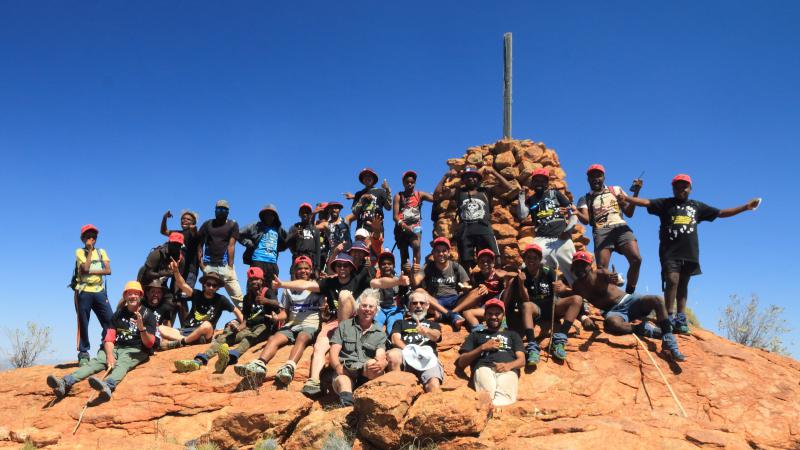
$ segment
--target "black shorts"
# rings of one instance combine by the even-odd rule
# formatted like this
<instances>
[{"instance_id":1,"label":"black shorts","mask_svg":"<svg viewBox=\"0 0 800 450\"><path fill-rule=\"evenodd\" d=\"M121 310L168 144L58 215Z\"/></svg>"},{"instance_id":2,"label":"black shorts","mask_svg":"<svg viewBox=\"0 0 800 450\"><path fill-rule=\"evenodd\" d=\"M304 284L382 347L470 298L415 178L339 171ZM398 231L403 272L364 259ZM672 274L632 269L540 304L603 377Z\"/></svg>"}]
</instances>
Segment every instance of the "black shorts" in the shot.
<instances>
[{"instance_id":1,"label":"black shorts","mask_svg":"<svg viewBox=\"0 0 800 450\"><path fill-rule=\"evenodd\" d=\"M462 261L474 261L477 251L488 248L492 250L497 257L500 254L496 239L492 230L490 228L483 230L467 230L460 235L459 244L459 253Z\"/></svg>"},{"instance_id":2,"label":"black shorts","mask_svg":"<svg viewBox=\"0 0 800 450\"><path fill-rule=\"evenodd\" d=\"M415 240L420 241L421 237L421 233L416 233L410 232L396 225L394 229L394 236L397 247L407 247L411 245L411 242Z\"/></svg>"},{"instance_id":3,"label":"black shorts","mask_svg":"<svg viewBox=\"0 0 800 450\"><path fill-rule=\"evenodd\" d=\"M662 290L666 290L667 280L667 275L671 273L677 273L683 276L693 276L702 274L699 263L693 261L689 261L678 259L673 259L671 260L661 260L662 272Z\"/></svg>"}]
</instances>

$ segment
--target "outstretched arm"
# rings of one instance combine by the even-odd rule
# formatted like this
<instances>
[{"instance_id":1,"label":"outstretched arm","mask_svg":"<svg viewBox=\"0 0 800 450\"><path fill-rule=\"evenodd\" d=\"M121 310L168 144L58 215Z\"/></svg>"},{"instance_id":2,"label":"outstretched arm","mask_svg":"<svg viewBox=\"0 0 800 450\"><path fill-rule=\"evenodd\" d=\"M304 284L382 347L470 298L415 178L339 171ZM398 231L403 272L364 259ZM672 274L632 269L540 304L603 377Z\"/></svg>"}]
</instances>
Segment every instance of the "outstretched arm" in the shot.
<instances>
[{"instance_id":1,"label":"outstretched arm","mask_svg":"<svg viewBox=\"0 0 800 450\"><path fill-rule=\"evenodd\" d=\"M720 211L719 216L721 218L725 218L734 216L748 210L753 210L760 204L760 199L755 198L750 200L745 204L738 207L724 209Z\"/></svg>"},{"instance_id":2,"label":"outstretched arm","mask_svg":"<svg viewBox=\"0 0 800 450\"><path fill-rule=\"evenodd\" d=\"M167 223L168 218L172 217L171 211L167 210L164 214L162 218L160 229L160 233L165 236L168 236L169 234Z\"/></svg>"}]
</instances>

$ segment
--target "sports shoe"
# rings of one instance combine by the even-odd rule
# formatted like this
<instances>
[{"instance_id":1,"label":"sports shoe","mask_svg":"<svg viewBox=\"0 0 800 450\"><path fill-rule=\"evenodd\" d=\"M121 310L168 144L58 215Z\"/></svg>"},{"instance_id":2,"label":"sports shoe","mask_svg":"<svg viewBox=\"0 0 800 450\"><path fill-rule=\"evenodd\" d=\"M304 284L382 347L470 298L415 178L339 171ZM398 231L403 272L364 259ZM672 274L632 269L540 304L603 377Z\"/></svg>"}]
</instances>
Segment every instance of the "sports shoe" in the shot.
<instances>
[{"instance_id":1,"label":"sports shoe","mask_svg":"<svg viewBox=\"0 0 800 450\"><path fill-rule=\"evenodd\" d=\"M632 332L640 336L657 339L662 337L662 330L647 320L643 320L643 321L637 324L632 327Z\"/></svg>"},{"instance_id":2,"label":"sports shoe","mask_svg":"<svg viewBox=\"0 0 800 450\"><path fill-rule=\"evenodd\" d=\"M246 364L238 364L233 367L236 374L244 378L258 383L262 383L267 374L266 364L258 358Z\"/></svg>"},{"instance_id":3,"label":"sports shoe","mask_svg":"<svg viewBox=\"0 0 800 450\"><path fill-rule=\"evenodd\" d=\"M551 355L555 358L560 360L563 361L567 358L567 353L566 351L563 343L557 343L552 345Z\"/></svg>"},{"instance_id":4,"label":"sports shoe","mask_svg":"<svg viewBox=\"0 0 800 450\"><path fill-rule=\"evenodd\" d=\"M322 391L320 381L316 379L309 378L304 385L301 391L304 395L310 396L314 396L319 395Z\"/></svg>"},{"instance_id":5,"label":"sports shoe","mask_svg":"<svg viewBox=\"0 0 800 450\"><path fill-rule=\"evenodd\" d=\"M88 382L90 386L94 389L98 391L98 398L104 401L110 400L113 391L110 385L106 382L98 378L94 377L89 377Z\"/></svg>"},{"instance_id":6,"label":"sports shoe","mask_svg":"<svg viewBox=\"0 0 800 450\"><path fill-rule=\"evenodd\" d=\"M526 366L531 367L536 367L540 360L540 349L538 343L534 341L535 342L529 342L526 346L526 352L527 356L526 361Z\"/></svg>"},{"instance_id":7,"label":"sports shoe","mask_svg":"<svg viewBox=\"0 0 800 450\"><path fill-rule=\"evenodd\" d=\"M173 362L176 369L179 373L183 373L196 371L200 369L202 365L199 361L195 360L177 360Z\"/></svg>"},{"instance_id":8,"label":"sports shoe","mask_svg":"<svg viewBox=\"0 0 800 450\"><path fill-rule=\"evenodd\" d=\"M165 350L169 350L179 348L183 346L182 340L180 338L179 340L171 341L166 341L162 340L162 349Z\"/></svg>"},{"instance_id":9,"label":"sports shoe","mask_svg":"<svg viewBox=\"0 0 800 450\"><path fill-rule=\"evenodd\" d=\"M63 378L54 376L55 375L49 375L47 378L47 382L48 386L52 388L55 395L58 400L65 397L70 387Z\"/></svg>"},{"instance_id":10,"label":"sports shoe","mask_svg":"<svg viewBox=\"0 0 800 450\"><path fill-rule=\"evenodd\" d=\"M290 384L293 379L295 368L292 364L286 363L278 369L275 376L275 380L282 385L287 386Z\"/></svg>"},{"instance_id":11,"label":"sports shoe","mask_svg":"<svg viewBox=\"0 0 800 450\"><path fill-rule=\"evenodd\" d=\"M215 373L219 374L223 374L228 365L230 359L229 350L229 346L224 343L219 346L218 351L217 360L215 364Z\"/></svg>"},{"instance_id":12,"label":"sports shoe","mask_svg":"<svg viewBox=\"0 0 800 450\"><path fill-rule=\"evenodd\" d=\"M679 350L677 341L675 337L672 333L668 333L663 335L662 340L662 351L669 356L674 360L680 362L685 361L686 357Z\"/></svg>"},{"instance_id":13,"label":"sports shoe","mask_svg":"<svg viewBox=\"0 0 800 450\"><path fill-rule=\"evenodd\" d=\"M673 324L673 332L677 334L690 334L690 333L686 316L684 313L677 313L674 319Z\"/></svg>"},{"instance_id":14,"label":"sports shoe","mask_svg":"<svg viewBox=\"0 0 800 450\"><path fill-rule=\"evenodd\" d=\"M83 367L88 365L90 361L90 357L88 353L79 353L78 358L78 363L79 367Z\"/></svg>"}]
</instances>

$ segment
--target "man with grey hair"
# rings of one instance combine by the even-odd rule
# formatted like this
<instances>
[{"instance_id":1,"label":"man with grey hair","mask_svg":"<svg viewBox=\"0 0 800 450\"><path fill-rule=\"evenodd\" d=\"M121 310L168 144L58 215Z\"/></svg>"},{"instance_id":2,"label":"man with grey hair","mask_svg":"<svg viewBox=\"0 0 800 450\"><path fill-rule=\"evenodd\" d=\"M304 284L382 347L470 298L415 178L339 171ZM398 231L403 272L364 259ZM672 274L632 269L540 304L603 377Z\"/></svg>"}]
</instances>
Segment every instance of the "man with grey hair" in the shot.
<instances>
[{"instance_id":1,"label":"man with grey hair","mask_svg":"<svg viewBox=\"0 0 800 450\"><path fill-rule=\"evenodd\" d=\"M426 392L439 392L444 378L444 370L438 359L437 348L437 342L441 341L441 327L437 322L426 319L429 307L429 295L421 290L416 290L409 297L407 318L394 322L390 337L393 348L388 351L387 356L390 371L404 370L416 375L423 385Z\"/></svg>"},{"instance_id":2,"label":"man with grey hair","mask_svg":"<svg viewBox=\"0 0 800 450\"><path fill-rule=\"evenodd\" d=\"M385 350L386 334L374 324L373 320L378 308L379 291L372 289L367 289L358 298L356 316L341 322L331 338L330 359L330 365L336 374L333 383L333 389L339 395L341 406L353 406L353 390L362 384L383 374L387 364Z\"/></svg>"}]
</instances>

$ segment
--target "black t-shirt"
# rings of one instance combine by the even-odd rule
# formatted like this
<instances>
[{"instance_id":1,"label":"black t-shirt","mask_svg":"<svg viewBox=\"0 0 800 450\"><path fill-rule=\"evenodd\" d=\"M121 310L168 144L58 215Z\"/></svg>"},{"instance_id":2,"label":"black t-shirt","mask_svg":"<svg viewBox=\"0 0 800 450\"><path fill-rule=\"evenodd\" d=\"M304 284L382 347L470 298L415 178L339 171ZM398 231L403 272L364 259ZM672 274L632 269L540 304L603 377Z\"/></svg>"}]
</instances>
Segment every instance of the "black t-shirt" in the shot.
<instances>
[{"instance_id":1,"label":"black t-shirt","mask_svg":"<svg viewBox=\"0 0 800 450\"><path fill-rule=\"evenodd\" d=\"M200 243L199 231L193 234L191 230L182 230L170 230L169 233L177 232L182 234L184 238L184 257L187 271L189 267L196 268L197 266L197 250Z\"/></svg>"},{"instance_id":2,"label":"black t-shirt","mask_svg":"<svg viewBox=\"0 0 800 450\"><path fill-rule=\"evenodd\" d=\"M417 324L414 320L402 319L394 322L390 335L390 336L396 333L400 334L402 341L407 345L412 344L428 346L432 348L435 354L437 354L437 343L421 335L417 331ZM438 322L427 320L423 320L419 322L421 327L424 327L441 331L441 328ZM441 342L441 334L439 339Z\"/></svg>"},{"instance_id":3,"label":"black t-shirt","mask_svg":"<svg viewBox=\"0 0 800 450\"><path fill-rule=\"evenodd\" d=\"M220 294L216 293L212 299L208 299L203 295L203 291L195 289L191 298L191 307L186 322L183 326L187 328L193 328L198 326L205 321L209 321L215 329L217 323L223 311L233 312L236 308L230 299Z\"/></svg>"},{"instance_id":4,"label":"black t-shirt","mask_svg":"<svg viewBox=\"0 0 800 450\"><path fill-rule=\"evenodd\" d=\"M673 197L671 198L662 198L650 200L650 205L647 209L648 213L659 216L660 220L660 227L659 236L660 240L659 253L661 261L672 260L683 260L693 262L699 262L699 247L697 225L703 221L713 221L720 215L720 210L695 200L690 199L684 202L680 202Z\"/></svg>"},{"instance_id":5,"label":"black t-shirt","mask_svg":"<svg viewBox=\"0 0 800 450\"><path fill-rule=\"evenodd\" d=\"M424 284L425 290L435 298L449 297L459 293L458 283L464 283L470 280L463 266L451 260L443 272L433 263L426 263L423 269L424 273Z\"/></svg>"},{"instance_id":6,"label":"black t-shirt","mask_svg":"<svg viewBox=\"0 0 800 450\"><path fill-rule=\"evenodd\" d=\"M354 213L357 217L360 228L363 221L368 220L374 217L384 217L383 208L387 209L391 208L391 201L386 190L379 187L373 187L369 189L365 188L357 192L354 196L352 207ZM370 194L373 198L367 202L366 200L359 205L359 200L366 194Z\"/></svg>"},{"instance_id":7,"label":"black t-shirt","mask_svg":"<svg viewBox=\"0 0 800 450\"><path fill-rule=\"evenodd\" d=\"M545 266L541 266L539 272L535 277L531 276L526 272L526 277L524 283L524 285L528 293L530 300L540 305L546 302L552 301L553 297L553 284L556 280L555 272Z\"/></svg>"},{"instance_id":8,"label":"black t-shirt","mask_svg":"<svg viewBox=\"0 0 800 450\"><path fill-rule=\"evenodd\" d=\"M243 298L243 306L242 313L248 326L252 326L268 322L266 318L272 312L279 313L281 308L270 305L261 304L256 299L256 295L248 291ZM267 288L262 288L261 295L266 297L268 291Z\"/></svg>"},{"instance_id":9,"label":"black t-shirt","mask_svg":"<svg viewBox=\"0 0 800 450\"><path fill-rule=\"evenodd\" d=\"M492 332L487 329L484 330L471 332L460 349L458 353L467 353L479 347L489 340L494 339L500 340L501 344L499 350L481 352L481 353L472 366L473 371L481 367L494 367L494 363L506 363L516 361L516 352L523 352L523 344L520 335L514 331L505 329Z\"/></svg>"},{"instance_id":10,"label":"black t-shirt","mask_svg":"<svg viewBox=\"0 0 800 450\"><path fill-rule=\"evenodd\" d=\"M462 226L462 232L476 230L484 233L487 228L491 231L491 218L492 204L488 193L485 188L479 187L474 194L467 191L458 190L456 194L456 201L458 213Z\"/></svg>"},{"instance_id":11,"label":"black t-shirt","mask_svg":"<svg viewBox=\"0 0 800 450\"><path fill-rule=\"evenodd\" d=\"M543 192L540 197L533 195L527 198L525 202L535 227L536 236L553 238L558 236L566 230L567 222L566 218L559 211L559 207L568 207L570 203L568 199L560 192L556 190L550 189Z\"/></svg>"},{"instance_id":12,"label":"black t-shirt","mask_svg":"<svg viewBox=\"0 0 800 450\"><path fill-rule=\"evenodd\" d=\"M149 305L144 306L150 314L154 316L157 325L167 325L171 318L176 308L170 303L166 302L162 300L155 308Z\"/></svg>"},{"instance_id":13,"label":"black t-shirt","mask_svg":"<svg viewBox=\"0 0 800 450\"><path fill-rule=\"evenodd\" d=\"M112 326L115 330L116 336L114 343L115 347L125 347L144 348L141 339L135 317L126 307L123 306L116 311L112 317ZM148 333L155 335L157 326L155 317L146 309L140 309L140 314L142 314L144 327Z\"/></svg>"},{"instance_id":14,"label":"black t-shirt","mask_svg":"<svg viewBox=\"0 0 800 450\"><path fill-rule=\"evenodd\" d=\"M360 294L369 287L370 282L372 278L368 270L363 270L352 275L346 284L342 284L338 277L326 278L319 279L317 282L320 290L320 294L326 297L329 307L332 312L337 310L339 294L342 290L350 290L356 300Z\"/></svg>"},{"instance_id":15,"label":"black t-shirt","mask_svg":"<svg viewBox=\"0 0 800 450\"><path fill-rule=\"evenodd\" d=\"M505 287L505 284L503 278L499 277L495 271L492 271L488 277L481 272L478 272L473 275L474 282L472 287L476 288L482 284L486 286L489 292L485 296L487 300L491 298L498 297Z\"/></svg>"},{"instance_id":16,"label":"black t-shirt","mask_svg":"<svg viewBox=\"0 0 800 450\"><path fill-rule=\"evenodd\" d=\"M198 235L200 242L204 247L204 263L218 265L227 264L227 251L230 238L238 239L239 235L239 227L237 222L233 220L227 220L222 226L214 226L214 220L208 220L204 222L199 230Z\"/></svg>"},{"instance_id":17,"label":"black t-shirt","mask_svg":"<svg viewBox=\"0 0 800 450\"><path fill-rule=\"evenodd\" d=\"M401 300L407 296L410 288L406 286L396 286L391 288L384 288L380 289L380 299L379 308L386 309L396 306L402 306L405 302Z\"/></svg>"},{"instance_id":18,"label":"black t-shirt","mask_svg":"<svg viewBox=\"0 0 800 450\"><path fill-rule=\"evenodd\" d=\"M328 223L325 232L326 246L330 252L340 243L345 242L347 248L351 243L350 228L346 221L341 219L335 223Z\"/></svg>"},{"instance_id":19,"label":"black t-shirt","mask_svg":"<svg viewBox=\"0 0 800 450\"><path fill-rule=\"evenodd\" d=\"M288 232L287 243L293 255L303 254L306 255L315 255L319 247L319 232L314 225L310 223L305 225L299 222L290 227Z\"/></svg>"}]
</instances>

